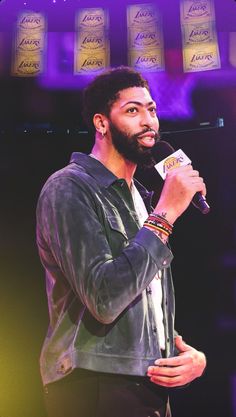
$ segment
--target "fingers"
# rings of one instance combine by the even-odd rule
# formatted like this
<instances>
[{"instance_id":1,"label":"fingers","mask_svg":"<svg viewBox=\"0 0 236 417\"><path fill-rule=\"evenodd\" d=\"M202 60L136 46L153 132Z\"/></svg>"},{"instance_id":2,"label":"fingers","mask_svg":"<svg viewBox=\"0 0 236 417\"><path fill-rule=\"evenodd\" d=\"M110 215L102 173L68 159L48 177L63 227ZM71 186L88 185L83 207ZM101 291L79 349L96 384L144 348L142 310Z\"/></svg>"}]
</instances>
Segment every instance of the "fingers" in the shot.
<instances>
[{"instance_id":1,"label":"fingers","mask_svg":"<svg viewBox=\"0 0 236 417\"><path fill-rule=\"evenodd\" d=\"M206 194L206 186L202 177L199 176L199 171L194 169L190 164L186 166L181 166L174 169L168 171L160 197L155 208L155 211L165 213L166 218L172 225L176 220L187 208L191 202L194 195L198 192L202 193L204 197Z\"/></svg>"},{"instance_id":2,"label":"fingers","mask_svg":"<svg viewBox=\"0 0 236 417\"><path fill-rule=\"evenodd\" d=\"M186 344L184 340L183 341L182 336L178 335L177 337L176 335L175 341L175 345L177 349L181 352L188 351L186 350L190 350L193 348L190 345Z\"/></svg>"},{"instance_id":3,"label":"fingers","mask_svg":"<svg viewBox=\"0 0 236 417\"><path fill-rule=\"evenodd\" d=\"M200 174L198 170L192 169L194 168L190 165L186 165L188 166L179 167L172 170L168 172L167 177L167 178L171 179L175 177L175 178L181 182L189 179L193 182L194 180L200 183L204 183L204 181L202 177L200 177Z\"/></svg>"},{"instance_id":4,"label":"fingers","mask_svg":"<svg viewBox=\"0 0 236 417\"><path fill-rule=\"evenodd\" d=\"M194 169L190 164L186 166L178 167L168 172L166 179L172 189L174 186L176 190L179 190L179 196L180 198L184 196L188 197L189 203L196 192L201 192L205 197L206 193L206 186L202 177L199 176L199 171Z\"/></svg>"},{"instance_id":5,"label":"fingers","mask_svg":"<svg viewBox=\"0 0 236 417\"><path fill-rule=\"evenodd\" d=\"M174 387L184 385L186 384L186 381L184 377L185 373L184 366L180 367L150 367L152 368L148 371L148 375L150 378L151 382L152 382L159 385L167 387Z\"/></svg>"},{"instance_id":6,"label":"fingers","mask_svg":"<svg viewBox=\"0 0 236 417\"><path fill-rule=\"evenodd\" d=\"M153 383L167 387L174 387L184 385L187 383L187 376L186 378L187 372L187 367L184 365L176 367L160 366L149 367L148 371L148 375Z\"/></svg>"},{"instance_id":7,"label":"fingers","mask_svg":"<svg viewBox=\"0 0 236 417\"><path fill-rule=\"evenodd\" d=\"M206 366L206 359L204 354L181 341L184 351L182 351L179 356L168 358L162 358L155 361L155 365L149 367L147 374L152 382L156 384L168 387L173 387L178 386L185 385L189 383L200 376L201 376ZM178 338L181 340L181 337Z\"/></svg>"},{"instance_id":8,"label":"fingers","mask_svg":"<svg viewBox=\"0 0 236 417\"><path fill-rule=\"evenodd\" d=\"M173 369L178 368L182 366L187 366L191 367L194 366L195 356L195 351L193 352L188 350L186 351L181 353L177 356L168 358L165 358L159 359L155 361L155 365L162 370L162 368L168 368ZM159 369L156 370L158 373L161 372Z\"/></svg>"}]
</instances>

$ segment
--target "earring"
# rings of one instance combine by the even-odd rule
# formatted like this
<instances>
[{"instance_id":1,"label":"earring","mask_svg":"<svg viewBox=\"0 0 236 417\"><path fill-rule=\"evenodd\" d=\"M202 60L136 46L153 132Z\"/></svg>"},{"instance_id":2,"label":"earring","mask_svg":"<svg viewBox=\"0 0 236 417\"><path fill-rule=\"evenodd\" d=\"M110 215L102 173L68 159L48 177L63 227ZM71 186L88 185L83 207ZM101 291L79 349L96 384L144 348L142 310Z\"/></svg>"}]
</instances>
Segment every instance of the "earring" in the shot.
<instances>
[{"instance_id":1,"label":"earring","mask_svg":"<svg viewBox=\"0 0 236 417\"><path fill-rule=\"evenodd\" d=\"M97 129L96 130L102 137L103 139L105 137L106 133L103 131L101 131Z\"/></svg>"}]
</instances>

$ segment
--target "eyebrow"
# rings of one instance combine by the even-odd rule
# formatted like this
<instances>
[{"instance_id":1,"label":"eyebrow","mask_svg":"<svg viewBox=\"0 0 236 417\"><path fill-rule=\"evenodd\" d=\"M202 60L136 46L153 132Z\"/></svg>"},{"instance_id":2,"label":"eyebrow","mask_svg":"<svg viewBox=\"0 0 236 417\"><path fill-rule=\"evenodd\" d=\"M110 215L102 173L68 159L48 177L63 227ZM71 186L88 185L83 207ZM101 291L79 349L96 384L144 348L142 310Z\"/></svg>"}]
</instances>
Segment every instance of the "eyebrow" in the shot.
<instances>
[{"instance_id":1,"label":"eyebrow","mask_svg":"<svg viewBox=\"0 0 236 417\"><path fill-rule=\"evenodd\" d=\"M122 105L121 108L122 108L129 104L133 104L144 107L147 107L151 105L156 105L156 104L153 100L149 102L146 104L144 104L138 101L134 101L133 100L129 101Z\"/></svg>"}]
</instances>

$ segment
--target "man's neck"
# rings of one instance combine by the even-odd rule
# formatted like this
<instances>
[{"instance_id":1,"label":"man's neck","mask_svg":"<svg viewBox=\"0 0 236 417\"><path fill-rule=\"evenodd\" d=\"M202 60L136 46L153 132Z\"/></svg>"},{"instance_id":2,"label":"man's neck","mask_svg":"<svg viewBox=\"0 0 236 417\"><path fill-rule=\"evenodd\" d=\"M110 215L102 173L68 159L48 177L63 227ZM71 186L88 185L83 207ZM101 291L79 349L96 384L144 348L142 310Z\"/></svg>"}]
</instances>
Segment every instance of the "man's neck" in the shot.
<instances>
[{"instance_id":1,"label":"man's neck","mask_svg":"<svg viewBox=\"0 0 236 417\"><path fill-rule=\"evenodd\" d=\"M91 154L105 166L109 170L116 176L119 178L124 178L130 188L131 184L136 168L136 164L133 163L127 160L113 148L108 150L110 152L104 152L95 144L91 152Z\"/></svg>"}]
</instances>

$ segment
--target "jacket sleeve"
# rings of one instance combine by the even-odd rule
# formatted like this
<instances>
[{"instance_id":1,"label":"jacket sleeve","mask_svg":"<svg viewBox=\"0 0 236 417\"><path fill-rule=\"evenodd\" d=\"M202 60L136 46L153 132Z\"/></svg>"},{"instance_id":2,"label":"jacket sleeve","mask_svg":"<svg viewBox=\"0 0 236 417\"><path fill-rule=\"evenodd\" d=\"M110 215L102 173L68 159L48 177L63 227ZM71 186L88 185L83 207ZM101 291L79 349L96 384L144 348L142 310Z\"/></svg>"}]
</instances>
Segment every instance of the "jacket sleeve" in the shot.
<instances>
[{"instance_id":1,"label":"jacket sleeve","mask_svg":"<svg viewBox=\"0 0 236 417\"><path fill-rule=\"evenodd\" d=\"M94 197L88 187L71 177L56 177L48 182L42 191L37 205L37 241L42 262L51 268L58 267L74 291L96 319L103 323L112 323L119 315L150 283L158 269L169 266L172 259L172 252L152 232L143 227L117 257L113 258L108 244L103 226L99 220ZM47 257L49 253L53 261L48 262Z\"/></svg>"}]
</instances>

